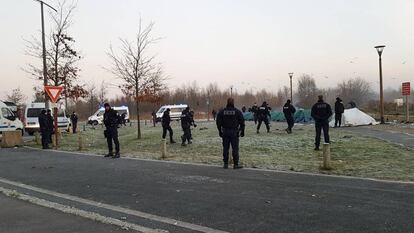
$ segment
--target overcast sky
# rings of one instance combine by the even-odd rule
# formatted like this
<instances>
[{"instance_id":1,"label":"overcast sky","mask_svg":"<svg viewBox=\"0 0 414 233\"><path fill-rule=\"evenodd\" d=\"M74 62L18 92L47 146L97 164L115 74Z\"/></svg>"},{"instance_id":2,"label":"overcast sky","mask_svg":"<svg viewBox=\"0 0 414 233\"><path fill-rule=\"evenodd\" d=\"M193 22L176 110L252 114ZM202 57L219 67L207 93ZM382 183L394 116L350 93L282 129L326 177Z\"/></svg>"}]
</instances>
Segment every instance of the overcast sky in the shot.
<instances>
[{"instance_id":1,"label":"overcast sky","mask_svg":"<svg viewBox=\"0 0 414 233\"><path fill-rule=\"evenodd\" d=\"M399 87L402 81L414 81L414 0L262 0L79 0L74 17L74 25L69 31L76 40L76 46L85 57L81 62L81 81L85 83L120 82L102 68L110 64L106 54L111 43L117 48L119 38L134 39L140 14L145 23L155 22L154 36L164 38L151 50L163 64L170 79L168 83L173 88L195 80L202 86L215 81L224 89L233 85L239 92L248 89L256 90L264 88L270 91L275 91L284 85L288 85L288 72L294 72L296 77L306 73L314 76L319 87L335 86L337 82L352 77L361 77L371 82L373 88L378 89L378 56L373 46L386 44L383 57L385 87ZM32 87L39 84L20 69L32 60L24 54L25 43L23 39L40 35L40 5L32 0L1 0L0 17L1 40L0 47L0 97L12 89L20 86L28 96L32 96ZM111 88L113 95L120 94L119 90ZM56 0L45 1L56 6ZM46 15L46 25L50 24L50 18Z\"/></svg>"}]
</instances>

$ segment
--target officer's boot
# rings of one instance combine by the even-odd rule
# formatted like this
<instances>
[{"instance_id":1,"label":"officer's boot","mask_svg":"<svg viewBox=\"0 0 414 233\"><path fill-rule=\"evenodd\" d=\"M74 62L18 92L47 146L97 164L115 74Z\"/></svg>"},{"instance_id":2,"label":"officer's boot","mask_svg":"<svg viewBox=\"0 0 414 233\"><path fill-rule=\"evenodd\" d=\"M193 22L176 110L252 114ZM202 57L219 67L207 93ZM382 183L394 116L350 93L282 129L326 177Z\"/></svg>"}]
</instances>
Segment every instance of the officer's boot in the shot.
<instances>
[{"instance_id":1,"label":"officer's boot","mask_svg":"<svg viewBox=\"0 0 414 233\"><path fill-rule=\"evenodd\" d=\"M224 163L224 164L223 168L226 169L228 169L228 163Z\"/></svg>"},{"instance_id":2,"label":"officer's boot","mask_svg":"<svg viewBox=\"0 0 414 233\"><path fill-rule=\"evenodd\" d=\"M235 169L241 169L244 167L242 166L237 163L235 163L233 167Z\"/></svg>"},{"instance_id":3,"label":"officer's boot","mask_svg":"<svg viewBox=\"0 0 414 233\"><path fill-rule=\"evenodd\" d=\"M175 144L177 142L175 141L171 138L170 140L170 144Z\"/></svg>"},{"instance_id":4,"label":"officer's boot","mask_svg":"<svg viewBox=\"0 0 414 233\"><path fill-rule=\"evenodd\" d=\"M181 136L182 142L181 146L186 146L185 139L185 137L183 136Z\"/></svg>"},{"instance_id":5,"label":"officer's boot","mask_svg":"<svg viewBox=\"0 0 414 233\"><path fill-rule=\"evenodd\" d=\"M114 156L111 158L120 158L120 152L116 152Z\"/></svg>"},{"instance_id":6,"label":"officer's boot","mask_svg":"<svg viewBox=\"0 0 414 233\"><path fill-rule=\"evenodd\" d=\"M257 129L256 133L259 134L259 129Z\"/></svg>"},{"instance_id":7,"label":"officer's boot","mask_svg":"<svg viewBox=\"0 0 414 233\"><path fill-rule=\"evenodd\" d=\"M113 152L110 152L103 157L113 157Z\"/></svg>"}]
</instances>

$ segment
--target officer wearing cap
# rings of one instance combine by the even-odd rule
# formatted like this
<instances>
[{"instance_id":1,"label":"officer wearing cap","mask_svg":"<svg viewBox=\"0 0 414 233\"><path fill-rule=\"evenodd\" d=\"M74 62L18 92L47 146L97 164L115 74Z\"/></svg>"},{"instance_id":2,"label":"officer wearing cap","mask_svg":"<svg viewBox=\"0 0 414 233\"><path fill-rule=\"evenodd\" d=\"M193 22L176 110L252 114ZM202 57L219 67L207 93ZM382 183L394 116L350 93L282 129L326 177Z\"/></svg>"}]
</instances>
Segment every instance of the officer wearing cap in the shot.
<instances>
[{"instance_id":1,"label":"officer wearing cap","mask_svg":"<svg viewBox=\"0 0 414 233\"><path fill-rule=\"evenodd\" d=\"M182 112L181 117L180 117L183 134L181 138L182 140L182 146L186 146L186 141L188 144L192 144L191 137L191 129L192 119L189 106L188 108L187 106Z\"/></svg>"},{"instance_id":2,"label":"officer wearing cap","mask_svg":"<svg viewBox=\"0 0 414 233\"><path fill-rule=\"evenodd\" d=\"M234 99L230 97L227 101L227 106L222 110L218 113L216 122L220 137L222 137L223 147L223 154L224 168L227 169L228 167L229 154L230 144L232 148L232 153L234 164L234 169L239 169L243 167L239 165L239 136L244 137L245 124L242 112L234 107Z\"/></svg>"},{"instance_id":3,"label":"officer wearing cap","mask_svg":"<svg viewBox=\"0 0 414 233\"><path fill-rule=\"evenodd\" d=\"M344 113L344 109L345 109L344 105L339 97L336 98L335 107L335 127L341 127L342 119L342 114Z\"/></svg>"},{"instance_id":4,"label":"officer wearing cap","mask_svg":"<svg viewBox=\"0 0 414 233\"><path fill-rule=\"evenodd\" d=\"M120 146L118 138L118 131L119 119L118 112L112 108L109 104L110 103L105 103L104 106L105 110L103 122L106 128L105 132L104 133L107 140L108 148L109 152L105 157L119 158L120 156ZM115 156L113 153L113 147L112 140L115 145Z\"/></svg>"},{"instance_id":5,"label":"officer wearing cap","mask_svg":"<svg viewBox=\"0 0 414 233\"><path fill-rule=\"evenodd\" d=\"M329 132L329 118L333 115L331 107L328 103L324 102L323 97L321 94L319 97L318 95L318 103L314 104L311 111L311 115L315 122L316 137L315 138L315 150L319 150L320 148L321 130L323 130L324 137L325 143L330 143Z\"/></svg>"},{"instance_id":6,"label":"officer wearing cap","mask_svg":"<svg viewBox=\"0 0 414 233\"><path fill-rule=\"evenodd\" d=\"M291 104L291 100L288 99L284 106L283 107L283 112L288 125L288 127L286 130L288 134L292 133L292 129L294 125L294 114L296 111L295 107Z\"/></svg>"}]
</instances>

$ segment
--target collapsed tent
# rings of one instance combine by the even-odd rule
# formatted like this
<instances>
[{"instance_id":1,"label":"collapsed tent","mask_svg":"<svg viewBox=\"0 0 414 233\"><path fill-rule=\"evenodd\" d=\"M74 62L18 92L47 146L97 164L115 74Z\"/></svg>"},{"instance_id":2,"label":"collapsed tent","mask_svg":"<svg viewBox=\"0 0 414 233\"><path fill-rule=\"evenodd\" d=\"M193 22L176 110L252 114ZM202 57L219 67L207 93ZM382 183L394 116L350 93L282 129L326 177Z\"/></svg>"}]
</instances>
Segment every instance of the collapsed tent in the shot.
<instances>
[{"instance_id":1,"label":"collapsed tent","mask_svg":"<svg viewBox=\"0 0 414 233\"><path fill-rule=\"evenodd\" d=\"M361 111L357 108L353 108L351 109L346 109L343 114L342 117L342 126L358 126L369 125L373 125L377 124L377 123L374 118L373 118L367 114ZM330 127L334 127L335 123L335 116L333 116L331 121L330 122Z\"/></svg>"},{"instance_id":2,"label":"collapsed tent","mask_svg":"<svg viewBox=\"0 0 414 233\"><path fill-rule=\"evenodd\" d=\"M304 123L312 121L310 110L298 109L294 115L294 119L296 123ZM285 117L283 112L277 111L272 111L271 114L271 121L282 122L286 121ZM244 112L246 113L243 113L244 118L246 121L250 121L254 120L254 118L253 113L249 112Z\"/></svg>"}]
</instances>

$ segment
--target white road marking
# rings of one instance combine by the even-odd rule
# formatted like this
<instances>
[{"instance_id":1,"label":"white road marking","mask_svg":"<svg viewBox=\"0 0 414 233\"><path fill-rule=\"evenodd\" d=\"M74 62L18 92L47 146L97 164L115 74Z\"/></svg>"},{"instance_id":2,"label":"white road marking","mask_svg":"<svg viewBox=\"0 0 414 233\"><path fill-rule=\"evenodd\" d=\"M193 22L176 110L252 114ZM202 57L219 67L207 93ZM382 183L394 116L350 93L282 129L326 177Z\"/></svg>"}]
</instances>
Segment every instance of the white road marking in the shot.
<instances>
[{"instance_id":1,"label":"white road marking","mask_svg":"<svg viewBox=\"0 0 414 233\"><path fill-rule=\"evenodd\" d=\"M215 229L207 227L185 222L165 217L155 215L135 210L133 210L121 207L94 201L74 196L40 188L12 181L0 177L0 183L6 184L41 193L60 198L76 202L101 208L126 214L138 217L147 219L153 221L167 224L196 231L200 232L209 233L228 233L228 232Z\"/></svg>"},{"instance_id":2,"label":"white road marking","mask_svg":"<svg viewBox=\"0 0 414 233\"><path fill-rule=\"evenodd\" d=\"M24 194L19 193L13 190L0 187L0 192L8 196L15 198L48 208L54 209L65 213L74 215L89 219L107 224L118 226L123 229L127 230L131 229L143 233L165 233L169 231L147 228L136 224L130 223L113 218L103 216L99 214L92 212L86 211L72 207L49 201L35 197Z\"/></svg>"}]
</instances>

